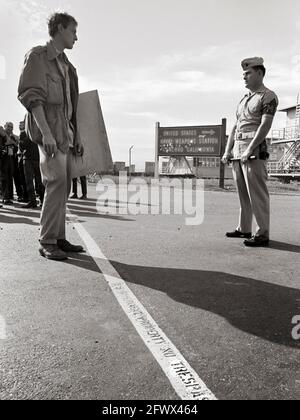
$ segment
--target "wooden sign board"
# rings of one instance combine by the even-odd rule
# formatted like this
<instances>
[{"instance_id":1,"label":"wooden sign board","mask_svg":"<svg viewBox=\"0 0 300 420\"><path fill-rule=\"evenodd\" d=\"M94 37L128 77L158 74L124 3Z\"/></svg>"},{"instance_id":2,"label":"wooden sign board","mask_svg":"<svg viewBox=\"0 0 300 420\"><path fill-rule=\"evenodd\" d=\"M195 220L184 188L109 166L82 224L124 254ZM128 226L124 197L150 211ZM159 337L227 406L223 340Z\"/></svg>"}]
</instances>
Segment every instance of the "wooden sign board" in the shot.
<instances>
[{"instance_id":1,"label":"wooden sign board","mask_svg":"<svg viewBox=\"0 0 300 420\"><path fill-rule=\"evenodd\" d=\"M159 127L158 138L158 156L213 156L217 157L221 155L222 132L222 125L217 126L203 126L181 127Z\"/></svg>"}]
</instances>

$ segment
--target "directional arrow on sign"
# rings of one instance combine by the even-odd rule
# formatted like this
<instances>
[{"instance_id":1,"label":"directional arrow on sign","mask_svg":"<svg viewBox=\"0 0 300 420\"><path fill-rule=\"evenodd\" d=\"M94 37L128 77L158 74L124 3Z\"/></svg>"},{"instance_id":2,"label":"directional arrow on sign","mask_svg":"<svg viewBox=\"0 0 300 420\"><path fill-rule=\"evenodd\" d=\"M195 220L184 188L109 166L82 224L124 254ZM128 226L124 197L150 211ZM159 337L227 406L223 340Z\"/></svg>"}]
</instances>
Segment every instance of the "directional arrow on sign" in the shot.
<instances>
[{"instance_id":1,"label":"directional arrow on sign","mask_svg":"<svg viewBox=\"0 0 300 420\"><path fill-rule=\"evenodd\" d=\"M215 133L215 131L213 130L209 130L211 131L202 131L202 134L213 136Z\"/></svg>"}]
</instances>

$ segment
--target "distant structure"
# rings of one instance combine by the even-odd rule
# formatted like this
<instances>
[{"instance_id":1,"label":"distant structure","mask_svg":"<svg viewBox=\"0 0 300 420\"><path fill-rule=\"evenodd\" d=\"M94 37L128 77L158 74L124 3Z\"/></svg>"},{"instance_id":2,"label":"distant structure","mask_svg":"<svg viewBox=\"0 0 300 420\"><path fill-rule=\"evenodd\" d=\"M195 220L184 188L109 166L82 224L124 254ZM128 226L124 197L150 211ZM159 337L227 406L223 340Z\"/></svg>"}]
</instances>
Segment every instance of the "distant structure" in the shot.
<instances>
[{"instance_id":1,"label":"distant structure","mask_svg":"<svg viewBox=\"0 0 300 420\"><path fill-rule=\"evenodd\" d=\"M155 162L145 162L145 174L146 176L150 176L154 177L155 171Z\"/></svg>"},{"instance_id":2,"label":"distant structure","mask_svg":"<svg viewBox=\"0 0 300 420\"><path fill-rule=\"evenodd\" d=\"M130 173L133 174L136 172L136 165L132 164L130 167ZM128 174L129 172L129 166L126 166L125 168L125 172L126 170Z\"/></svg>"},{"instance_id":3,"label":"distant structure","mask_svg":"<svg viewBox=\"0 0 300 420\"><path fill-rule=\"evenodd\" d=\"M115 175L119 175L120 172L126 172L126 163L124 162L115 162L114 165L114 173Z\"/></svg>"},{"instance_id":4,"label":"distant structure","mask_svg":"<svg viewBox=\"0 0 300 420\"><path fill-rule=\"evenodd\" d=\"M161 167L161 172L164 176L165 175L167 174L169 162L167 161L163 161Z\"/></svg>"},{"instance_id":5,"label":"distant structure","mask_svg":"<svg viewBox=\"0 0 300 420\"><path fill-rule=\"evenodd\" d=\"M166 172L168 176L195 176L195 175L191 166L190 161L187 157L183 156L178 156L180 157L170 157L169 160L168 164L166 167Z\"/></svg>"},{"instance_id":6,"label":"distant structure","mask_svg":"<svg viewBox=\"0 0 300 420\"><path fill-rule=\"evenodd\" d=\"M270 175L282 179L286 179L288 183L292 179L300 179L300 95L298 95L297 103L295 105L279 110L282 112L286 112L287 117L286 122L286 127L282 129L272 130L272 145L280 145L284 147L283 155L276 164L272 165L269 171Z\"/></svg>"}]
</instances>

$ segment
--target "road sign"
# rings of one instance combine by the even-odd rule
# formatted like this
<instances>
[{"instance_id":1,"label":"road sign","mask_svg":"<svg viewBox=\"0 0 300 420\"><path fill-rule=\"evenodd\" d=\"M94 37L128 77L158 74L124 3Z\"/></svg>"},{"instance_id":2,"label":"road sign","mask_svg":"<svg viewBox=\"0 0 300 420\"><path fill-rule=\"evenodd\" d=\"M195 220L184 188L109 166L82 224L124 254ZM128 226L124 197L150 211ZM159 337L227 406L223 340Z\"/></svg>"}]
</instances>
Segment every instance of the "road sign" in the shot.
<instances>
[{"instance_id":1,"label":"road sign","mask_svg":"<svg viewBox=\"0 0 300 420\"><path fill-rule=\"evenodd\" d=\"M203 156L220 157L222 141L222 125L216 126L169 127L159 127L158 138L158 156Z\"/></svg>"}]
</instances>

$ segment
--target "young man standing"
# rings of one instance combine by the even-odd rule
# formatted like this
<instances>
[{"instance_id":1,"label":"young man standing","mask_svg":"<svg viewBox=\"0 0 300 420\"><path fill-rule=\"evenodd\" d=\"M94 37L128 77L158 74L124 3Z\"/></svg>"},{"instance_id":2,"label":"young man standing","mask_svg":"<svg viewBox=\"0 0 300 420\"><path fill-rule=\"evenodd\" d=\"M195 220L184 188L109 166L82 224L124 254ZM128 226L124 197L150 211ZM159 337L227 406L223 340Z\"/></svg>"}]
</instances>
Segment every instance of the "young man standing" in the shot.
<instances>
[{"instance_id":1,"label":"young man standing","mask_svg":"<svg viewBox=\"0 0 300 420\"><path fill-rule=\"evenodd\" d=\"M18 98L28 111L26 119L26 126L30 139L39 145L40 165L45 192L40 224L40 254L47 259L58 260L66 260L68 252L83 252L83 246L70 244L66 239L65 225L66 219L66 206L71 186L71 180L69 172L69 163L72 152L78 155L83 155L83 149L77 125L76 115L78 100L78 79L76 70L70 62L64 52L65 49L73 49L74 45L77 40L77 22L73 17L65 13L56 13L50 17L48 25L51 40L44 46L35 47L26 55L18 90Z\"/></svg>"},{"instance_id":2,"label":"young man standing","mask_svg":"<svg viewBox=\"0 0 300 420\"><path fill-rule=\"evenodd\" d=\"M264 86L263 82L266 72L263 58L254 57L241 61L244 72L245 87L250 91L241 101L238 106L236 123L229 138L223 159L223 163L228 163L233 152L233 174L237 185L241 207L239 224L235 232L229 232L225 235L230 238L246 238L244 245L252 247L268 246L270 233L270 199L267 184L268 175L267 170L267 162L268 156L266 138L272 126L273 119L278 106L278 99L275 93ZM256 234L252 237L252 222L254 214L257 224Z\"/></svg>"}]
</instances>

